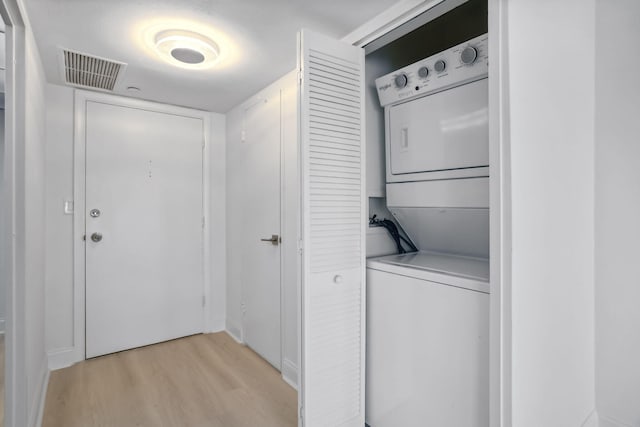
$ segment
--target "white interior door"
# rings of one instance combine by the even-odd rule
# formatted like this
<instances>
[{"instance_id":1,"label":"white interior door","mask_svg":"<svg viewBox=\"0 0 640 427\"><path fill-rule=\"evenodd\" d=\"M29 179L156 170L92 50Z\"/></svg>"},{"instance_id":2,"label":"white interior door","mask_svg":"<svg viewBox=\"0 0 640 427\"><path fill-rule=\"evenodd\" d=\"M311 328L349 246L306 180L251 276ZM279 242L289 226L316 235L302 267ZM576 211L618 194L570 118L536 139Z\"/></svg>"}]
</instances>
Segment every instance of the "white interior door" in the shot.
<instances>
[{"instance_id":1,"label":"white interior door","mask_svg":"<svg viewBox=\"0 0 640 427\"><path fill-rule=\"evenodd\" d=\"M203 293L203 120L199 119L88 101L86 107L86 357L92 357L202 332L204 324Z\"/></svg>"},{"instance_id":2,"label":"white interior door","mask_svg":"<svg viewBox=\"0 0 640 427\"><path fill-rule=\"evenodd\" d=\"M299 63L302 80L300 95L300 136L302 192L302 235L303 245L301 327L301 373L302 391L299 395L303 425L308 427L325 426L364 426L365 298L365 239L364 118L363 108L364 53L362 49L302 30L299 39Z\"/></svg>"},{"instance_id":3,"label":"white interior door","mask_svg":"<svg viewBox=\"0 0 640 427\"><path fill-rule=\"evenodd\" d=\"M280 96L279 92L268 98L260 100L246 108L244 119L244 132L246 180L243 195L238 195L245 198L244 225L244 252L246 259L243 275L243 299L244 303L243 324L243 337L246 344L277 368L281 369L281 250L280 242L281 208L281 185L280 181L281 155Z\"/></svg>"}]
</instances>

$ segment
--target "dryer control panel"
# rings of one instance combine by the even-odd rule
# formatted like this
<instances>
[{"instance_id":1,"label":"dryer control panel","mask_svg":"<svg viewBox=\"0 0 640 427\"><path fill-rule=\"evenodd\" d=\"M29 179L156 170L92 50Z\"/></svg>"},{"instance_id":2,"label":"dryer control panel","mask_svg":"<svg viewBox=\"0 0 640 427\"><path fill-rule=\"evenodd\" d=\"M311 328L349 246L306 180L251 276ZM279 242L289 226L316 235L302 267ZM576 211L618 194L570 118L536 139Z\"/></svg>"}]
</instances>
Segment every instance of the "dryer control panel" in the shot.
<instances>
[{"instance_id":1,"label":"dryer control panel","mask_svg":"<svg viewBox=\"0 0 640 427\"><path fill-rule=\"evenodd\" d=\"M376 86L381 106L397 103L479 79L487 76L488 70L488 35L484 34L461 44L376 79Z\"/></svg>"}]
</instances>

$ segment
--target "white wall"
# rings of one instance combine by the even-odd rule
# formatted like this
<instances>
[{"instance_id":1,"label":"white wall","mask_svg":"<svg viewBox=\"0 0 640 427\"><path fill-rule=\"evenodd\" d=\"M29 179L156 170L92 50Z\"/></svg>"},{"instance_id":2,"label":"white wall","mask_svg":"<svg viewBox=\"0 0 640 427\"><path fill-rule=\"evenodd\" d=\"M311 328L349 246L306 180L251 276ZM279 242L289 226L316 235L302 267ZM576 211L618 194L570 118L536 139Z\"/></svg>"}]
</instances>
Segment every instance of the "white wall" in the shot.
<instances>
[{"instance_id":1,"label":"white wall","mask_svg":"<svg viewBox=\"0 0 640 427\"><path fill-rule=\"evenodd\" d=\"M366 164L368 207L368 216L370 217L374 214L378 214L378 219L386 218L395 221L392 215L386 208L386 185L385 126L383 110L380 106L375 83L375 79L390 72L395 64L390 60L377 56L373 57L369 56L366 60L365 87L366 142ZM397 253L396 245L386 229L379 227L368 227L366 241L366 253L368 257L388 255Z\"/></svg>"},{"instance_id":2,"label":"white wall","mask_svg":"<svg viewBox=\"0 0 640 427\"><path fill-rule=\"evenodd\" d=\"M512 200L512 349L513 425L519 427L555 427L580 426L589 418L595 407L594 382L594 177L594 46L595 0L567 0L562 2L515 0L508 3Z\"/></svg>"},{"instance_id":3,"label":"white wall","mask_svg":"<svg viewBox=\"0 0 640 427\"><path fill-rule=\"evenodd\" d=\"M46 204L46 233L45 244L47 253L46 278L46 305L47 347L50 368L54 369L66 366L73 362L74 332L73 238L73 216L64 214L64 200L73 200L73 156L74 92L73 88L46 84L47 100L46 110L47 140L46 177L47 181ZM211 275L210 280L211 314L209 331L219 331L224 329L226 280L225 243L226 234L224 201L225 197L225 115L211 113L211 131L209 148L210 170L210 216L207 220L211 236L210 255Z\"/></svg>"},{"instance_id":4,"label":"white wall","mask_svg":"<svg viewBox=\"0 0 640 427\"><path fill-rule=\"evenodd\" d=\"M210 237L210 261L211 268L210 285L211 299L209 328L208 332L216 332L225 330L226 320L226 297L227 275L226 251L227 233L226 196L226 116L218 113L210 113L211 132L209 138L209 162L210 166L209 175L210 191L209 216L208 220Z\"/></svg>"},{"instance_id":5,"label":"white wall","mask_svg":"<svg viewBox=\"0 0 640 427\"><path fill-rule=\"evenodd\" d=\"M367 193L368 197L385 197L386 193L385 123L384 120L384 110L380 105L375 82L376 79L390 72L394 64L391 59L387 59L379 56L370 56L366 58L365 79L365 103L366 125L366 147Z\"/></svg>"},{"instance_id":6,"label":"white wall","mask_svg":"<svg viewBox=\"0 0 640 427\"><path fill-rule=\"evenodd\" d=\"M596 277L596 397L598 412L603 426L640 426L640 280L638 274L640 227L640 85L639 79L640 59L633 53L640 38L640 3L636 0L598 0L596 6L596 59L595 63L596 117L595 201Z\"/></svg>"},{"instance_id":7,"label":"white wall","mask_svg":"<svg viewBox=\"0 0 640 427\"><path fill-rule=\"evenodd\" d=\"M43 386L46 380L47 368L45 348L45 249L43 243L45 232L45 177L44 173L45 163L45 81L39 53L30 28L26 25L26 97L24 155L24 169L16 168L16 174L23 173L24 187L24 205L18 201L16 213L17 218L22 217L24 221L24 258L16 260L20 268L24 268L24 283L18 282L17 286L25 286L25 351L27 417L29 426L36 425L43 396Z\"/></svg>"},{"instance_id":8,"label":"white wall","mask_svg":"<svg viewBox=\"0 0 640 427\"><path fill-rule=\"evenodd\" d=\"M284 152L282 156L283 166L282 234L288 236L287 240L283 240L281 255L283 259L282 270L284 310L282 318L284 322L282 375L293 385L297 385L298 379L298 343L299 323L298 314L300 273L299 268L300 258L297 246L297 239L299 232L299 184L298 161L298 102L297 73L290 73L278 82L282 83L281 92L281 100L282 104L281 115Z\"/></svg>"},{"instance_id":9,"label":"white wall","mask_svg":"<svg viewBox=\"0 0 640 427\"><path fill-rule=\"evenodd\" d=\"M298 321L297 317L298 297L298 269L297 236L299 215L298 205L297 136L297 96L296 73L292 72L258 93L248 100L231 110L227 115L227 216L228 220L227 269L228 274L227 291L227 330L238 339L242 340L242 293L243 269L248 268L243 251L243 212L245 207L241 195L245 185L250 185L250 172L242 167L245 146L241 142L244 110L260 98L280 97L282 104L280 114L272 116L273 126L281 126L284 151L281 158L283 162L282 237L281 256L283 260L281 275L283 283L283 348L283 359L282 372L286 379L292 383L297 383L298 335Z\"/></svg>"},{"instance_id":10,"label":"white wall","mask_svg":"<svg viewBox=\"0 0 640 427\"><path fill-rule=\"evenodd\" d=\"M46 84L46 104L47 108L46 121L47 136L46 153L46 169L47 183L45 215L46 221L46 234L45 238L47 254L46 265L46 334L48 351L73 348L73 317L73 214L64 215L64 200L73 201L73 114L74 92L72 88Z\"/></svg>"},{"instance_id":11,"label":"white wall","mask_svg":"<svg viewBox=\"0 0 640 427\"><path fill-rule=\"evenodd\" d=\"M243 260L242 239L243 219L242 208L238 195L243 193L244 179L242 146L240 144L242 124L242 111L244 107L240 105L227 113L226 162L226 178L227 188L225 205L227 220L227 245L226 250L227 272L226 309L226 330L238 340L242 341L242 280Z\"/></svg>"}]
</instances>

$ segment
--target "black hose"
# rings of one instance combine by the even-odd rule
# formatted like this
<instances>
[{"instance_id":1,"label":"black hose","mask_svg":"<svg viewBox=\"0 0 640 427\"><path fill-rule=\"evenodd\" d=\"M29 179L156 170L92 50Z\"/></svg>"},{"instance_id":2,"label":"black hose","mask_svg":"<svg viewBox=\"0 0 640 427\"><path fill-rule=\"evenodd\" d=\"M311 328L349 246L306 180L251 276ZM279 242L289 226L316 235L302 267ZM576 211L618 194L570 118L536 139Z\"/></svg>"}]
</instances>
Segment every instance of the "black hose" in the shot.
<instances>
[{"instance_id":1,"label":"black hose","mask_svg":"<svg viewBox=\"0 0 640 427\"><path fill-rule=\"evenodd\" d=\"M402 241L404 241L412 252L418 251L413 243L408 239L401 235L397 227L394 222L386 218L382 220L377 219L375 214L370 220L370 225L382 226L387 230L394 241L396 245L398 253L403 254L408 252L402 245Z\"/></svg>"}]
</instances>

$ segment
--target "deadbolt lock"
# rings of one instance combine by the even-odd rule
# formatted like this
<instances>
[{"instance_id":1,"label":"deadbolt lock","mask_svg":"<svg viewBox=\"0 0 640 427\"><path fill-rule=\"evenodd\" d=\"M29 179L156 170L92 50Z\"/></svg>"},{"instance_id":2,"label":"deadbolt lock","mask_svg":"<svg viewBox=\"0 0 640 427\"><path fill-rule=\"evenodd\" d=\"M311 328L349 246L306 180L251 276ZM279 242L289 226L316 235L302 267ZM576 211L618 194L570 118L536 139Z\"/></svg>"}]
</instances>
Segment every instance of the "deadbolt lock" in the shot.
<instances>
[{"instance_id":1,"label":"deadbolt lock","mask_svg":"<svg viewBox=\"0 0 640 427\"><path fill-rule=\"evenodd\" d=\"M90 216L94 218L96 218L100 216L101 215L101 211L98 209L91 209L90 212Z\"/></svg>"}]
</instances>

